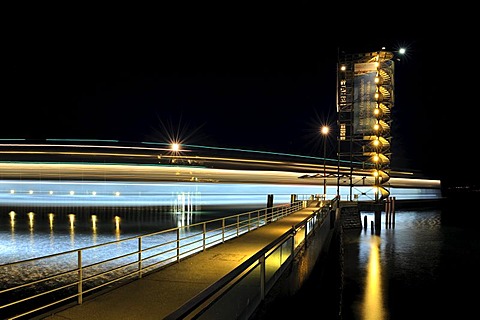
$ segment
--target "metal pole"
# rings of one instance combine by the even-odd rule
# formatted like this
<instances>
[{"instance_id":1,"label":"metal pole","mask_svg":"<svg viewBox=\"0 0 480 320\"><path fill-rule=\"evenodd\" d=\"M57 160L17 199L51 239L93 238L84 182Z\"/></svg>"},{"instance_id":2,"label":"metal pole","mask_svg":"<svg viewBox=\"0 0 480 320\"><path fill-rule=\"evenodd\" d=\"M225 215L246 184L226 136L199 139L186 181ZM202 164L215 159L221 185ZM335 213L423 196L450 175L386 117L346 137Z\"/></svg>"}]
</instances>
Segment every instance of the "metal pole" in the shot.
<instances>
[{"instance_id":1,"label":"metal pole","mask_svg":"<svg viewBox=\"0 0 480 320\"><path fill-rule=\"evenodd\" d=\"M180 228L177 228L176 233L177 242L176 251L176 257L178 263L180 259Z\"/></svg>"},{"instance_id":2,"label":"metal pole","mask_svg":"<svg viewBox=\"0 0 480 320\"><path fill-rule=\"evenodd\" d=\"M323 191L324 196L324 200L326 200L326 193L327 195L326 186L326 139L326 133L324 136L324 156L323 154L324 162L323 166L324 186L324 193Z\"/></svg>"},{"instance_id":3,"label":"metal pole","mask_svg":"<svg viewBox=\"0 0 480 320\"><path fill-rule=\"evenodd\" d=\"M142 278L142 237L139 237L138 240L138 266L139 278Z\"/></svg>"},{"instance_id":4,"label":"metal pole","mask_svg":"<svg viewBox=\"0 0 480 320\"><path fill-rule=\"evenodd\" d=\"M77 253L77 257L78 275L77 293L78 291L77 304L81 305L83 302L83 282L82 255L82 250L78 250Z\"/></svg>"}]
</instances>

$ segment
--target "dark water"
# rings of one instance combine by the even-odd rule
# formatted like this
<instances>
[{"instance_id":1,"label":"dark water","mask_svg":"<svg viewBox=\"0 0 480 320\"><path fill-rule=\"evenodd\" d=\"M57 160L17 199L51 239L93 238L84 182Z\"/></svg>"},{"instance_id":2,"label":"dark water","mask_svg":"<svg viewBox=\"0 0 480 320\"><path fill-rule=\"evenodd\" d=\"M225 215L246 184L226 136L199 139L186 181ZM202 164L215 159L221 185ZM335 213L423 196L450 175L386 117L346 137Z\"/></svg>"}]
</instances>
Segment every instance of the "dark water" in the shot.
<instances>
[{"instance_id":1,"label":"dark water","mask_svg":"<svg viewBox=\"0 0 480 320\"><path fill-rule=\"evenodd\" d=\"M270 308L269 314L261 319L277 319L281 316L286 317L313 319L432 319L437 318L468 319L478 317L478 291L480 287L480 244L478 228L480 210L470 202L459 203L447 201L438 208L407 210L396 210L395 225L385 226L385 213L382 213L382 225L380 231L371 230L371 223L374 219L374 213L361 212L362 220L366 215L368 220L366 229L342 230L336 238L331 251L337 254L334 258L330 255L327 261L322 262L322 268L317 266L309 279L296 295L282 300Z\"/></svg>"}]
</instances>

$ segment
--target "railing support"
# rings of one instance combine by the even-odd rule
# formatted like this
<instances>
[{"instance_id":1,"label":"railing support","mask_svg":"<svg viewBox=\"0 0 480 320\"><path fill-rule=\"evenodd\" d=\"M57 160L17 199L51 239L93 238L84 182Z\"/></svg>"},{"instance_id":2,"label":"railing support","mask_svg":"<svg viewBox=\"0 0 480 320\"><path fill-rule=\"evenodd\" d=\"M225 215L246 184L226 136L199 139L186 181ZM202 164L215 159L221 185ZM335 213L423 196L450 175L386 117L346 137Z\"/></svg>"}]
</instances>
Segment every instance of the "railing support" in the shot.
<instances>
[{"instance_id":1,"label":"railing support","mask_svg":"<svg viewBox=\"0 0 480 320\"><path fill-rule=\"evenodd\" d=\"M82 259L82 251L78 249L77 253L78 273L78 283L77 287L78 293L77 302L80 306L83 302L83 278Z\"/></svg>"},{"instance_id":2,"label":"railing support","mask_svg":"<svg viewBox=\"0 0 480 320\"><path fill-rule=\"evenodd\" d=\"M203 223L203 251L207 250L206 249L206 223Z\"/></svg>"},{"instance_id":3,"label":"railing support","mask_svg":"<svg viewBox=\"0 0 480 320\"><path fill-rule=\"evenodd\" d=\"M180 260L180 229L177 229L176 232L176 244L177 242L176 251L176 261L179 262Z\"/></svg>"},{"instance_id":4,"label":"railing support","mask_svg":"<svg viewBox=\"0 0 480 320\"><path fill-rule=\"evenodd\" d=\"M142 237L139 237L138 240L138 268L139 278L142 278Z\"/></svg>"},{"instance_id":5,"label":"railing support","mask_svg":"<svg viewBox=\"0 0 480 320\"><path fill-rule=\"evenodd\" d=\"M225 241L225 219L222 219L222 243L226 242Z\"/></svg>"}]
</instances>

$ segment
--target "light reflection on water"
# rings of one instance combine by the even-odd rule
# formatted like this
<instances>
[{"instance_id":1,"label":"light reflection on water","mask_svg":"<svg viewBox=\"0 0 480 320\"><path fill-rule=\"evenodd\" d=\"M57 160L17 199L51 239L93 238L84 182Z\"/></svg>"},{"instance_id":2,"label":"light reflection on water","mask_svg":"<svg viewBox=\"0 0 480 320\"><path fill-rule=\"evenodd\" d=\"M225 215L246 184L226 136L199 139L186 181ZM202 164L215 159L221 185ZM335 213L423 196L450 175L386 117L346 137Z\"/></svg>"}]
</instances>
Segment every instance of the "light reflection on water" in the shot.
<instances>
[{"instance_id":1,"label":"light reflection on water","mask_svg":"<svg viewBox=\"0 0 480 320\"><path fill-rule=\"evenodd\" d=\"M395 227L383 224L379 233L371 231L370 223L374 218L373 213L367 213L369 226L359 232L349 230L345 243L345 266L342 319L421 319L451 316L455 318L463 318L475 310L476 303L473 292L478 289L480 282L476 275L480 266L480 245L475 226L478 220L469 215L470 209L464 208L452 211L442 208L437 210L397 211ZM376 287L377 293L372 286L372 263L378 260L379 280ZM367 295L379 303L372 304ZM386 216L382 213L382 224ZM373 247L372 242L378 242ZM380 307L384 309L383 314Z\"/></svg>"},{"instance_id":2,"label":"light reflection on water","mask_svg":"<svg viewBox=\"0 0 480 320\"><path fill-rule=\"evenodd\" d=\"M316 266L313 273L300 292L269 309L269 314L255 319L263 320L278 319L285 315L288 310L292 310L295 318L311 318L353 320L376 319L387 320L402 319L468 319L478 312L478 296L476 292L480 286L480 278L477 273L480 268L480 239L478 235L479 210L473 205L453 209L443 207L436 209L410 210L397 210L395 217L395 225L385 226L385 213L382 212L380 233L372 230L373 212L361 212L361 223L367 217L366 228L356 229L343 229L343 249L338 252L342 257L321 264L328 267L325 271Z\"/></svg>"},{"instance_id":3,"label":"light reflection on water","mask_svg":"<svg viewBox=\"0 0 480 320\"><path fill-rule=\"evenodd\" d=\"M347 294L352 294L352 290L349 286L357 286L361 288L354 297L353 301L346 303L351 305L352 313L357 315L351 319L391 319L396 311L397 303L411 304L413 295L409 292L402 293L407 285L420 286L422 283L428 285L438 280L444 236L442 231L441 214L440 210L421 210L419 211L398 211L395 216L395 224L385 224L386 218L384 211L381 215L381 229L376 231L372 224L375 220L373 212L362 213L362 221L364 228L359 234L353 231L347 236L346 248L350 261L358 260L356 273L350 272L346 274L347 286L346 284ZM350 319L346 315L344 319Z\"/></svg>"},{"instance_id":4,"label":"light reflection on water","mask_svg":"<svg viewBox=\"0 0 480 320\"><path fill-rule=\"evenodd\" d=\"M99 209L77 208L58 208L31 210L26 210L22 208L10 209L0 209L0 260L2 264L63 252L130 237L183 226L224 216L246 212L254 209L250 207L231 209L216 208L211 210L186 211L174 212L162 207L152 208L123 208L115 210L107 208L103 211Z\"/></svg>"},{"instance_id":5,"label":"light reflection on water","mask_svg":"<svg viewBox=\"0 0 480 320\"><path fill-rule=\"evenodd\" d=\"M362 307L362 319L376 319L380 320L385 319L385 313L382 288L383 288L382 277L382 270L380 258L380 250L381 238L375 235L374 234L370 240L370 251L366 271L365 288L363 296Z\"/></svg>"}]
</instances>

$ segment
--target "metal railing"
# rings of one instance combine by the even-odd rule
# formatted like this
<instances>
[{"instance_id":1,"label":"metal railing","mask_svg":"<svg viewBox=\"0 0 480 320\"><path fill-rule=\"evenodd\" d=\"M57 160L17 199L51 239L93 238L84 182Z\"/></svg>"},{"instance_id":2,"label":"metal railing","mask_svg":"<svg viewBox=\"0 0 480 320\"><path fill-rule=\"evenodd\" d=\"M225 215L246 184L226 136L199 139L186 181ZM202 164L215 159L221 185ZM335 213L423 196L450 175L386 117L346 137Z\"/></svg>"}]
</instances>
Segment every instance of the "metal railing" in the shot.
<instances>
[{"instance_id":1,"label":"metal railing","mask_svg":"<svg viewBox=\"0 0 480 320\"><path fill-rule=\"evenodd\" d=\"M188 319L249 319L283 273L292 262L300 250L307 246L307 239L320 229L319 233L328 233L332 231L331 222L335 220L331 213L336 211L331 207L334 200L323 202L323 206L268 245L248 259L232 271L164 318L165 320ZM323 223L329 221L331 223Z\"/></svg>"},{"instance_id":2,"label":"metal railing","mask_svg":"<svg viewBox=\"0 0 480 320\"><path fill-rule=\"evenodd\" d=\"M84 297L106 289L113 288L126 282L141 278L146 274L180 261L188 256L205 250L209 247L217 245L300 210L308 205L312 198L308 200L300 200L289 203L184 226L68 251L41 257L0 265L0 313L4 319L16 319L41 313L57 307L73 303L82 304Z\"/></svg>"}]
</instances>

